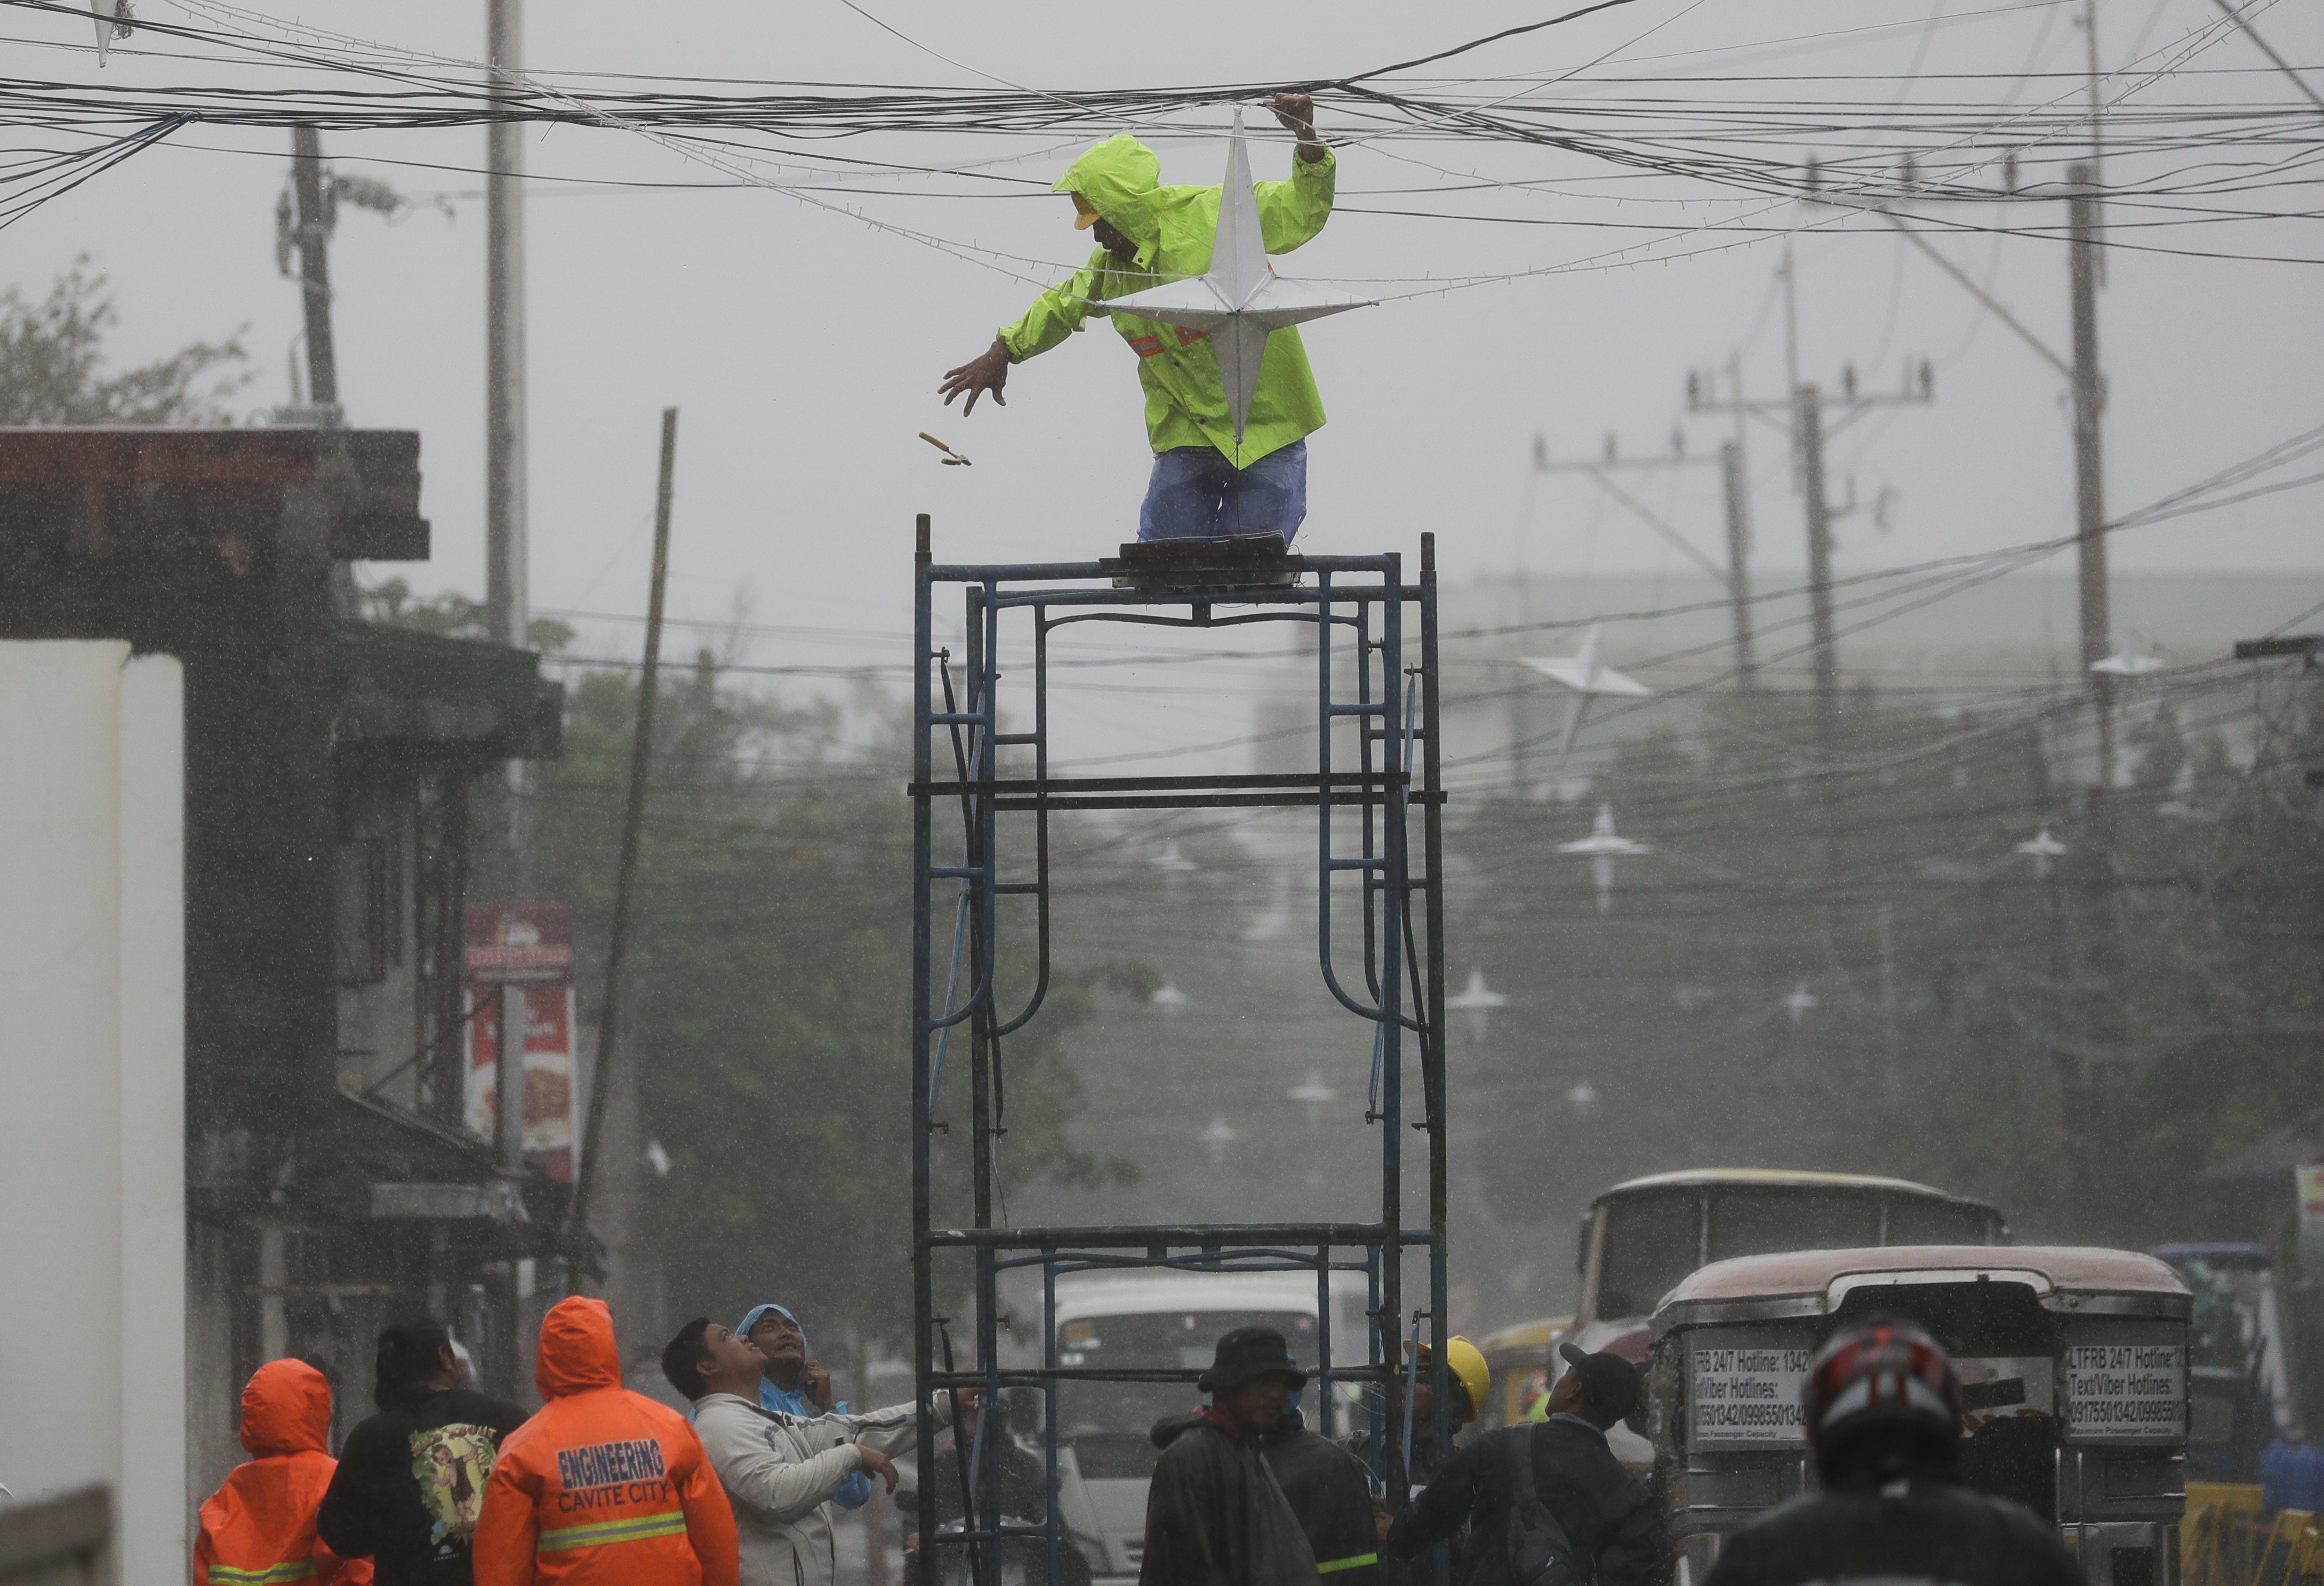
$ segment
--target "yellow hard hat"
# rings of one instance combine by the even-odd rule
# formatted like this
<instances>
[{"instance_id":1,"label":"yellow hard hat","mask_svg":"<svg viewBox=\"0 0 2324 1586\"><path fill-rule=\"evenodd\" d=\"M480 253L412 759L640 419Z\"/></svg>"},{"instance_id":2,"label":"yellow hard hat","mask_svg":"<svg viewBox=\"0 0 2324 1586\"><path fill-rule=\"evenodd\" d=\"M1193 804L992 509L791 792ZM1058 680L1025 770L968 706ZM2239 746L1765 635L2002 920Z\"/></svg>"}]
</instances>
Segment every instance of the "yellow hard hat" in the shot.
<instances>
[{"instance_id":1,"label":"yellow hard hat","mask_svg":"<svg viewBox=\"0 0 2324 1586\"><path fill-rule=\"evenodd\" d=\"M1088 229L1101 217L1100 213L1087 202L1082 194L1077 191L1070 194L1076 207L1075 229Z\"/></svg>"},{"instance_id":2,"label":"yellow hard hat","mask_svg":"<svg viewBox=\"0 0 2324 1586\"><path fill-rule=\"evenodd\" d=\"M1491 1381L1489 1367L1479 1348L1464 1336L1456 1335L1447 1341L1447 1370L1466 1394L1469 1412L1461 1418L1462 1425L1477 1417L1486 1402ZM1433 1347L1424 1342L1419 1345L1419 1356L1424 1361L1433 1356ZM1411 1351L1408 1342L1405 1352L1408 1358Z\"/></svg>"},{"instance_id":3,"label":"yellow hard hat","mask_svg":"<svg viewBox=\"0 0 2324 1586\"><path fill-rule=\"evenodd\" d=\"M1447 1368L1466 1391L1470 1413L1468 1419L1473 1419L1485 1406L1491 1382L1489 1367L1480 1350L1466 1337L1455 1335L1447 1342Z\"/></svg>"}]
</instances>

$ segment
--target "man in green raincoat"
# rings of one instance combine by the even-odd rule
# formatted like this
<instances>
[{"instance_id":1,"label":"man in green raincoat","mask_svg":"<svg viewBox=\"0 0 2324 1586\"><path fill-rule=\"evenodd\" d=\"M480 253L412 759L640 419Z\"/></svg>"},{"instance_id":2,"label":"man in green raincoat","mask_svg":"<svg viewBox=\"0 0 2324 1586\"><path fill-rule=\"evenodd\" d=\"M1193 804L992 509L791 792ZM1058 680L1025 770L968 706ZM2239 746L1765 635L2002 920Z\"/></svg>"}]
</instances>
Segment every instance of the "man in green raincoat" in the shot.
<instances>
[{"instance_id":1,"label":"man in green raincoat","mask_svg":"<svg viewBox=\"0 0 2324 1586\"><path fill-rule=\"evenodd\" d=\"M1157 157L1137 139L1119 134L1091 148L1054 186L1074 198L1076 229L1093 229L1100 247L1068 284L1046 292L980 356L949 372L939 390L946 403L966 392L965 413L985 392L1001 404L1010 366L1059 345L1093 313L1107 316L1137 356L1155 466L1140 513L1140 540L1274 532L1288 545L1305 514L1305 436L1324 424L1324 412L1296 328L1278 329L1269 337L1242 439L1238 447L1217 360L1205 334L1105 309L1107 300L1208 271L1222 196L1220 187L1161 186ZM1299 141L1289 181L1255 183L1256 202L1268 254L1289 253L1318 234L1332 213L1336 161L1314 133L1312 100L1305 95L1279 95L1268 106Z\"/></svg>"}]
</instances>

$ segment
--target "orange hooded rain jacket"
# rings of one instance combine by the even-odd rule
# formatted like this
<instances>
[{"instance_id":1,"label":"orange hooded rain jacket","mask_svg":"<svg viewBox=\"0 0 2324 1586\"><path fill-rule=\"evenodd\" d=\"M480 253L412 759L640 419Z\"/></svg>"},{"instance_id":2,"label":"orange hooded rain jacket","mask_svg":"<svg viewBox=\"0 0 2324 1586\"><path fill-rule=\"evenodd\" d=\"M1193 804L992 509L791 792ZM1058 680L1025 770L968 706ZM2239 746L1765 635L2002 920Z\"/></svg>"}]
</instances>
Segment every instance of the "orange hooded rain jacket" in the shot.
<instances>
[{"instance_id":1,"label":"orange hooded rain jacket","mask_svg":"<svg viewBox=\"0 0 2324 1586\"><path fill-rule=\"evenodd\" d=\"M488 1482L472 1550L475 1586L739 1586L737 1533L726 1497L692 1426L678 1413L622 1387L611 1313L603 1302L576 1296L550 1309L541 1326L535 1379L545 1406L503 1442Z\"/></svg>"},{"instance_id":2,"label":"orange hooded rain jacket","mask_svg":"<svg viewBox=\"0 0 2324 1586\"><path fill-rule=\"evenodd\" d=\"M240 1441L254 1459L237 1467L199 1509L192 1574L195 1586L263 1586L312 1581L318 1586L368 1586L374 1576L369 1560L342 1561L316 1536L316 1512L337 1463L327 1450L332 1406L327 1382L320 1372L300 1360L278 1360L262 1366L248 1382L241 1399Z\"/></svg>"}]
</instances>

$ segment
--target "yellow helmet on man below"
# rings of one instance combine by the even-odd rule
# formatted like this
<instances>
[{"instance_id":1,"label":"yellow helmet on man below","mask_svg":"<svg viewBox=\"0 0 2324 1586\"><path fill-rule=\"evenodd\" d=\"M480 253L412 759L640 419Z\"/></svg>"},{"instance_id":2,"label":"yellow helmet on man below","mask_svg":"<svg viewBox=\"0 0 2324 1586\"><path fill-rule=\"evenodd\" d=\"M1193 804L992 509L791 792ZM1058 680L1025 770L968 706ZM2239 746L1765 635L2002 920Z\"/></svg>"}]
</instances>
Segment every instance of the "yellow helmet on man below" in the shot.
<instances>
[{"instance_id":1,"label":"yellow helmet on man below","mask_svg":"<svg viewBox=\"0 0 2324 1586\"><path fill-rule=\"evenodd\" d=\"M1451 1373L1461 1384L1466 1395L1468 1413L1462 1417L1462 1423L1474 1419L1480 1409L1486 1404L1491 1379L1489 1367L1481 1351L1467 1337L1456 1335L1447 1342L1447 1367Z\"/></svg>"},{"instance_id":2,"label":"yellow helmet on man below","mask_svg":"<svg viewBox=\"0 0 2324 1586\"><path fill-rule=\"evenodd\" d=\"M1466 1400L1456 1423L1463 1426L1475 1419L1487 1400L1491 1380L1489 1367L1480 1349L1465 1336L1456 1335L1447 1341L1447 1368L1451 1378L1461 1387ZM1425 1361L1433 1355L1433 1348L1425 1342L1419 1346L1419 1357ZM1407 1342L1406 1353L1409 1356L1410 1347Z\"/></svg>"}]
</instances>

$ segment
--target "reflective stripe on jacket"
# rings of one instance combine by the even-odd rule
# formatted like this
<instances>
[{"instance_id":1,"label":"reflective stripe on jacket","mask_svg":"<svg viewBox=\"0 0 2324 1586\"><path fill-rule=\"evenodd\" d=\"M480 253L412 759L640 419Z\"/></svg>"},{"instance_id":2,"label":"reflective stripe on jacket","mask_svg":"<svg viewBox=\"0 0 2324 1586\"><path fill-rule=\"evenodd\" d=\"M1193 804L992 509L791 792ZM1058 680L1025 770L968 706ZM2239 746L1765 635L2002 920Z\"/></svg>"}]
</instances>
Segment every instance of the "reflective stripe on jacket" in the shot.
<instances>
[{"instance_id":1,"label":"reflective stripe on jacket","mask_svg":"<svg viewBox=\"0 0 2324 1586\"><path fill-rule=\"evenodd\" d=\"M1138 140L1120 134L1091 148L1055 185L1057 191L1081 192L1107 221L1138 245L1137 256L1129 265L1101 245L1071 281L1041 294L1017 322L998 333L1012 361L1021 361L1057 346L1093 314L1109 315L1106 300L1209 270L1222 192L1219 187L1160 186L1157 156ZM1325 413L1296 327L1278 330L1269 337L1241 446L1238 449L1216 356L1205 335L1120 311L1110 313L1115 328L1136 352L1151 448L1157 453L1185 446L1213 446L1244 468L1323 426ZM1290 180L1253 184L1265 245L1270 254L1290 253L1320 233L1332 213L1337 162L1329 152L1318 162L1293 157Z\"/></svg>"},{"instance_id":2,"label":"reflective stripe on jacket","mask_svg":"<svg viewBox=\"0 0 2324 1586\"><path fill-rule=\"evenodd\" d=\"M694 1431L682 1416L652 1400L622 1388L610 1311L600 1301L572 1297L553 1307L542 1323L536 1378L546 1406L503 1442L486 1489L472 1554L477 1586L737 1586L737 1543L731 1510Z\"/></svg>"},{"instance_id":3,"label":"reflective stripe on jacket","mask_svg":"<svg viewBox=\"0 0 2324 1586\"><path fill-rule=\"evenodd\" d=\"M332 1410L328 1385L319 1371L298 1360L271 1361L255 1371L242 1397L241 1441L254 1459L237 1467L199 1509L192 1572L194 1586L271 1586L279 1582L314 1581L320 1586L367 1586L374 1577L369 1561L343 1561L317 1537L316 1515L337 1462L326 1451Z\"/></svg>"}]
</instances>

